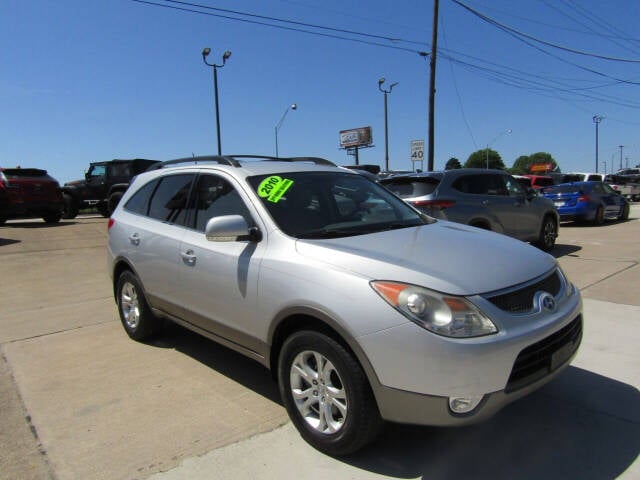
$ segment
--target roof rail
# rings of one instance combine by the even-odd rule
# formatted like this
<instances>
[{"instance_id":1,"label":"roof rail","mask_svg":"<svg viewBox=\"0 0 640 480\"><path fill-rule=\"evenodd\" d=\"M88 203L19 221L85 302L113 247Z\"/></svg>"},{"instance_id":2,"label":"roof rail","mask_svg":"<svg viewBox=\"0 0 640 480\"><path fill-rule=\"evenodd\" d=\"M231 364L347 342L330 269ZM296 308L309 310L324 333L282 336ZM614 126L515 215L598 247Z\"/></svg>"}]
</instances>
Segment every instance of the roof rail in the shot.
<instances>
[{"instance_id":1,"label":"roof rail","mask_svg":"<svg viewBox=\"0 0 640 480\"><path fill-rule=\"evenodd\" d=\"M192 164L196 165L200 163L215 163L237 167L241 164L234 159L227 156L195 156L193 157L188 157L170 160L157 163L149 167L147 171L159 169L174 165L185 164Z\"/></svg>"},{"instance_id":2,"label":"roof rail","mask_svg":"<svg viewBox=\"0 0 640 480\"><path fill-rule=\"evenodd\" d=\"M200 163L215 163L237 167L241 166L240 160L247 159L254 159L262 161L302 162L313 163L319 165L336 166L333 162L319 157L278 157L255 155L225 155L223 156L200 156L188 157L160 162L149 167L147 171L164 168L169 166L183 164L191 164L196 165Z\"/></svg>"}]
</instances>

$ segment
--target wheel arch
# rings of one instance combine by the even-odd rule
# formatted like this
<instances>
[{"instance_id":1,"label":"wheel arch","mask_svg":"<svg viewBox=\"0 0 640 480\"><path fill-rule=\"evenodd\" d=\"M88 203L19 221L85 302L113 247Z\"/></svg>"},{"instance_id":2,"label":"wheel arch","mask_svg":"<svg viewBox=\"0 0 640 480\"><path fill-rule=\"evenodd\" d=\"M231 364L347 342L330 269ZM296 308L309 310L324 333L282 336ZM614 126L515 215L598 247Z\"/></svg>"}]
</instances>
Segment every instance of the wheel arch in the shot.
<instances>
[{"instance_id":1,"label":"wheel arch","mask_svg":"<svg viewBox=\"0 0 640 480\"><path fill-rule=\"evenodd\" d=\"M144 286L139 276L133 267L128 261L123 258L119 258L115 260L113 269L112 274L112 286L114 298L117 302L117 295L116 288L118 280L121 274L125 271L130 271L137 277L144 294L145 292Z\"/></svg>"},{"instance_id":2,"label":"wheel arch","mask_svg":"<svg viewBox=\"0 0 640 480\"><path fill-rule=\"evenodd\" d=\"M352 354L363 369L375 396L378 389L380 382L368 358L362 349L352 336L334 319L324 312L308 307L288 308L279 314L270 327L268 340L269 348L266 364L270 368L272 376L277 379L277 365L282 347L286 339L295 332L306 330L315 331L326 335L342 345L348 351Z\"/></svg>"}]
</instances>

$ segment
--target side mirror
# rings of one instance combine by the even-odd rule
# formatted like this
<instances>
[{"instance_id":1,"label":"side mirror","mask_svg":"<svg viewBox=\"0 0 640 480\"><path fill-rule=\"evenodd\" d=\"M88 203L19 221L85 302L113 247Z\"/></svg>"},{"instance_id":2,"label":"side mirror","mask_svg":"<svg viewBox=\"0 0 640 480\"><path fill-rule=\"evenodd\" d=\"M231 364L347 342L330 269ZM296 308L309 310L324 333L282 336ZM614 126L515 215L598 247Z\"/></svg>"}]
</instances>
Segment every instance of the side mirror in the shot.
<instances>
[{"instance_id":1,"label":"side mirror","mask_svg":"<svg viewBox=\"0 0 640 480\"><path fill-rule=\"evenodd\" d=\"M229 215L211 218L206 224L205 233L206 238L210 241L225 242L243 240L259 241L259 232L257 228L249 228L245 219L240 215Z\"/></svg>"}]
</instances>

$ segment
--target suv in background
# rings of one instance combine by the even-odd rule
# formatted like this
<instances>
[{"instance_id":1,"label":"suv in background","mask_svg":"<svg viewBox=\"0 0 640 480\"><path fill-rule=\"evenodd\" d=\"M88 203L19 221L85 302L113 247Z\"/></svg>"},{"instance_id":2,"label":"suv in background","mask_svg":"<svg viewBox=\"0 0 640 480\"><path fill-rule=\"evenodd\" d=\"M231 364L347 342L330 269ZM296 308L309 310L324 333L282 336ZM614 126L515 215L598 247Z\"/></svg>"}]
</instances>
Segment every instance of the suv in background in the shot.
<instances>
[{"instance_id":1,"label":"suv in background","mask_svg":"<svg viewBox=\"0 0 640 480\"><path fill-rule=\"evenodd\" d=\"M453 169L439 172L426 172L394 176L381 180L381 184L423 212L433 217L452 221L502 233L521 240L533 243L547 252L554 248L559 226L559 218L553 202L525 189L518 180L504 171L489 169Z\"/></svg>"},{"instance_id":2,"label":"suv in background","mask_svg":"<svg viewBox=\"0 0 640 480\"><path fill-rule=\"evenodd\" d=\"M319 450L336 456L352 453L374 439L385 421L446 426L468 424L486 419L510 402L542 386L569 364L583 337L580 291L569 282L553 256L503 235L424 216L380 185L363 176L318 158L291 158L220 156L182 159L165 163L136 177L108 221L108 267L120 319L126 333L134 340L143 340L159 332L166 318L254 359L272 371L278 382L283 404L302 437Z\"/></svg>"},{"instance_id":3,"label":"suv in background","mask_svg":"<svg viewBox=\"0 0 640 480\"><path fill-rule=\"evenodd\" d=\"M4 224L8 219L42 217L45 222L50 223L59 222L62 216L62 198L59 183L44 170L35 168L18 168L0 168L0 224Z\"/></svg>"},{"instance_id":4,"label":"suv in background","mask_svg":"<svg viewBox=\"0 0 640 480\"><path fill-rule=\"evenodd\" d=\"M134 177L159 161L153 160L140 159L122 160L117 159L109 161L91 163L84 180L77 180L66 183L63 188L64 211L62 216L67 219L76 217L80 209L95 207L103 216L108 217L114 210L133 177Z\"/></svg>"}]
</instances>

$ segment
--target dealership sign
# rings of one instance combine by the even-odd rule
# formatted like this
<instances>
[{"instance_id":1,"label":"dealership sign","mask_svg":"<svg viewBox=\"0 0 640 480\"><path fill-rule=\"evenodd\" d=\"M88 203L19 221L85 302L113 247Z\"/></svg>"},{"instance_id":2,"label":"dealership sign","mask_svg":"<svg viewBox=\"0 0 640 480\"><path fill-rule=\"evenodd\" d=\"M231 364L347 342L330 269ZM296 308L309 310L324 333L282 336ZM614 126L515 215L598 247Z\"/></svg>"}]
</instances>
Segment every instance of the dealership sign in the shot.
<instances>
[{"instance_id":1,"label":"dealership sign","mask_svg":"<svg viewBox=\"0 0 640 480\"><path fill-rule=\"evenodd\" d=\"M370 126L340 131L340 148L349 148L372 145L372 130Z\"/></svg>"},{"instance_id":2,"label":"dealership sign","mask_svg":"<svg viewBox=\"0 0 640 480\"><path fill-rule=\"evenodd\" d=\"M552 163L546 163L542 164L534 164L530 165L530 172L534 173L537 172L548 172L552 171L554 167Z\"/></svg>"}]
</instances>

